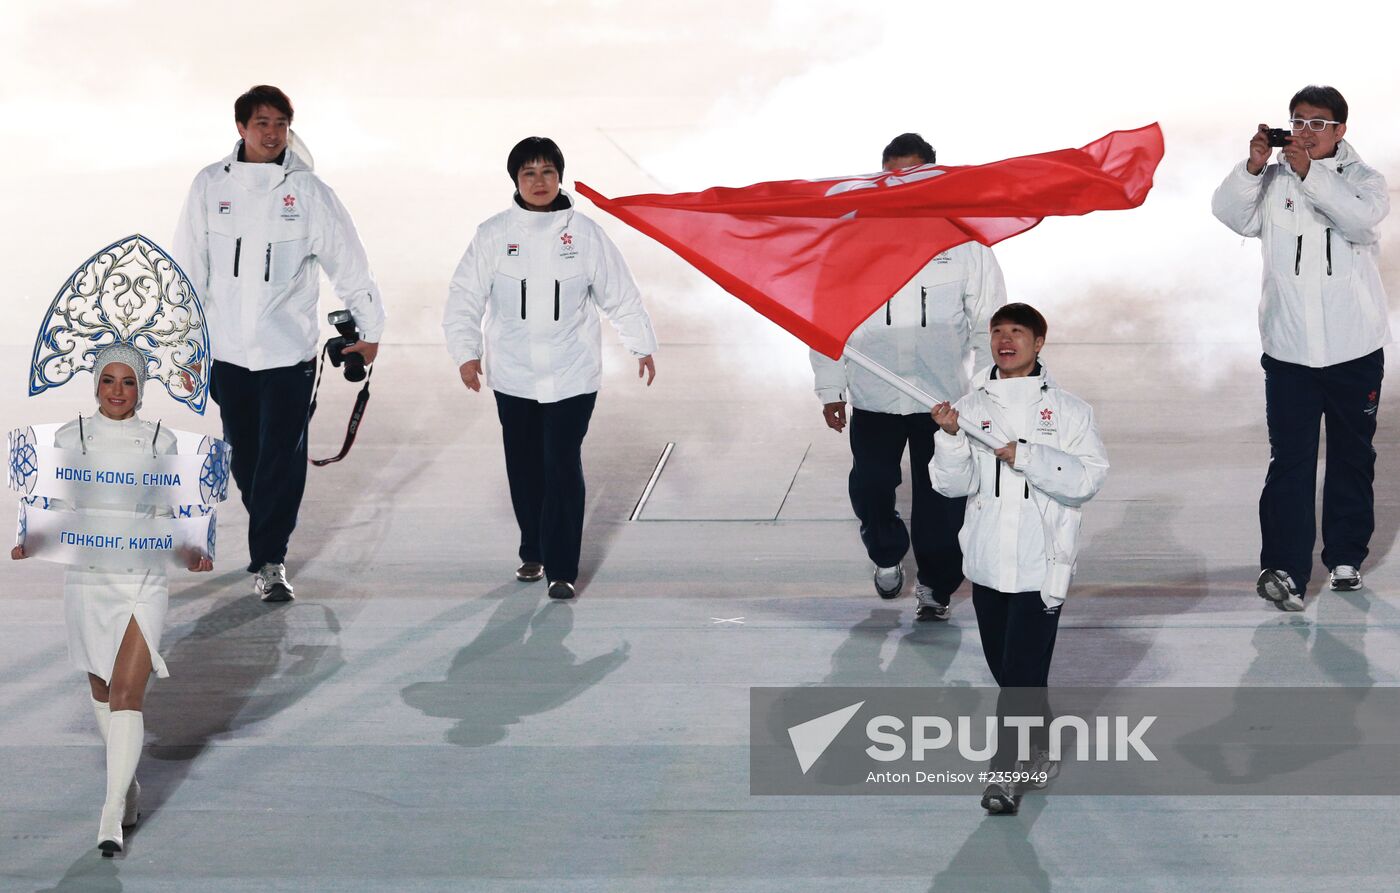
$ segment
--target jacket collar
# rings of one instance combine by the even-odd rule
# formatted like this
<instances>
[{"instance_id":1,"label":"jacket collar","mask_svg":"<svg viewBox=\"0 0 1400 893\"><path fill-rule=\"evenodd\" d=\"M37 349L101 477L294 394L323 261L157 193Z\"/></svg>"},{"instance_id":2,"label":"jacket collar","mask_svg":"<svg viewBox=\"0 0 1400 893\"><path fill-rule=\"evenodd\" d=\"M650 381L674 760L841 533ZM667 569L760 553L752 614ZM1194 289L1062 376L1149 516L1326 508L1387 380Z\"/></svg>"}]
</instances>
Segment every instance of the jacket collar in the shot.
<instances>
[{"instance_id":1,"label":"jacket collar","mask_svg":"<svg viewBox=\"0 0 1400 893\"><path fill-rule=\"evenodd\" d=\"M1356 150L1344 139L1338 142L1336 152L1332 157L1311 161L1315 165L1322 165L1334 169L1338 174L1343 173L1349 167L1363 162ZM1297 178L1290 165L1283 161L1278 161L1278 167L1288 176Z\"/></svg>"},{"instance_id":2,"label":"jacket collar","mask_svg":"<svg viewBox=\"0 0 1400 893\"><path fill-rule=\"evenodd\" d=\"M250 163L240 160L243 148L243 142L240 138L235 144L233 150L223 161L223 169L243 187L252 191L270 191L278 188L292 172L311 171L310 166L289 146L283 151L281 163Z\"/></svg>"},{"instance_id":3,"label":"jacket collar","mask_svg":"<svg viewBox=\"0 0 1400 893\"><path fill-rule=\"evenodd\" d=\"M980 371L973 379L971 385L974 391L982 394L1000 405L1005 402L1002 398L1002 393L1013 388L1021 387L1034 388L1033 382L1038 381L1040 396L1044 395L1057 386L1044 365L1037 360L1036 372L1024 379L1007 379L993 378L992 373L997 369L994 364Z\"/></svg>"},{"instance_id":4,"label":"jacket collar","mask_svg":"<svg viewBox=\"0 0 1400 893\"><path fill-rule=\"evenodd\" d=\"M1337 145L1337 151L1334 157L1320 160L1321 162L1334 165L1339 169L1361 162L1362 160L1354 149L1346 140L1342 138Z\"/></svg>"},{"instance_id":5,"label":"jacket collar","mask_svg":"<svg viewBox=\"0 0 1400 893\"><path fill-rule=\"evenodd\" d=\"M526 229L547 229L567 227L571 221L574 208L574 199L563 189L549 211L534 211L525 207L518 194L516 194L508 211L511 221Z\"/></svg>"}]
</instances>

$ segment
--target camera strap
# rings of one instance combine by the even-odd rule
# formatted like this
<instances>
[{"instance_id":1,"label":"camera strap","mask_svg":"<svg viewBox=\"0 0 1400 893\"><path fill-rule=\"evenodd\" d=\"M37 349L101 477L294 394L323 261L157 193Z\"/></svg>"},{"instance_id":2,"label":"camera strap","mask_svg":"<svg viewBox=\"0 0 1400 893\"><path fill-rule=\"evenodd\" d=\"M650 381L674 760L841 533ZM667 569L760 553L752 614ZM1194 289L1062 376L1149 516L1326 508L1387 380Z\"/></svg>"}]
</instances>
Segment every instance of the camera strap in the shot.
<instances>
[{"instance_id":1,"label":"camera strap","mask_svg":"<svg viewBox=\"0 0 1400 893\"><path fill-rule=\"evenodd\" d=\"M321 459L309 459L312 465L322 467L342 460L351 449L364 414L370 395L369 386L373 371L373 364L366 368L366 378L358 394L350 416L344 441L339 453L332 457ZM323 348L321 355L312 397L307 416L307 428L309 432L309 424L316 411L319 389L322 380L327 352L327 348Z\"/></svg>"}]
</instances>

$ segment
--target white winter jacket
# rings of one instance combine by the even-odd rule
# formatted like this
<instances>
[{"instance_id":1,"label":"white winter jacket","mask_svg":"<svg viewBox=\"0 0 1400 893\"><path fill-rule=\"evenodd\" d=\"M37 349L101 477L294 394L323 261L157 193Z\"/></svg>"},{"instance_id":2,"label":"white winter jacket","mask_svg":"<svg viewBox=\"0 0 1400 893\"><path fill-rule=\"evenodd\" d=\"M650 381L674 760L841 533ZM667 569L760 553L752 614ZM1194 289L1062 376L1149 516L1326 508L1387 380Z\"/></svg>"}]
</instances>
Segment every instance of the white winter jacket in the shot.
<instances>
[{"instance_id":1,"label":"white winter jacket","mask_svg":"<svg viewBox=\"0 0 1400 893\"><path fill-rule=\"evenodd\" d=\"M1098 492L1110 467L1089 404L1057 387L1047 372L1016 380L990 378L991 368L977 374L971 392L956 402L960 431L955 437L938 430L930 472L934 489L949 497L967 496L966 515L958 538L964 555L964 575L974 582L1005 593L1039 591L1047 607L1064 603L1078 552L1081 506ZM975 426L1006 442L1017 442L1015 467L999 461L991 451L969 439L961 428Z\"/></svg>"},{"instance_id":2,"label":"white winter jacket","mask_svg":"<svg viewBox=\"0 0 1400 893\"><path fill-rule=\"evenodd\" d=\"M967 393L971 371L990 365L989 319L1006 301L1006 291L1001 270L990 248L971 241L939 254L853 332L847 344L932 394L946 400ZM927 408L857 365L811 351L817 397L822 404L848 400L855 409L903 415L925 412Z\"/></svg>"},{"instance_id":3,"label":"white winter jacket","mask_svg":"<svg viewBox=\"0 0 1400 893\"><path fill-rule=\"evenodd\" d=\"M618 249L597 224L574 209L572 198L560 192L570 206L562 211L533 212L515 204L481 224L457 267L449 287L443 322L448 350L457 365L481 358L487 384L497 392L547 403L598 391L601 375L601 329L597 313L606 315L626 348L638 359L655 353L657 340L636 284Z\"/></svg>"},{"instance_id":4,"label":"white winter jacket","mask_svg":"<svg viewBox=\"0 0 1400 893\"><path fill-rule=\"evenodd\" d=\"M1300 180L1287 163L1270 164L1257 176L1251 175L1242 161L1225 179L1213 195L1212 208L1216 217L1241 236L1261 237L1264 267L1259 320L1263 352L1277 360L1318 368L1366 356L1390 341L1387 301L1378 269L1378 228L1390 207L1386 181L1381 174L1364 163L1344 139L1333 158L1312 160L1306 180Z\"/></svg>"},{"instance_id":5,"label":"white winter jacket","mask_svg":"<svg viewBox=\"0 0 1400 893\"><path fill-rule=\"evenodd\" d=\"M207 316L212 357L254 371L289 366L314 358L318 349L319 269L324 268L339 297L351 311L366 342L381 341L386 313L363 248L350 216L331 189L322 182L290 147L282 164L238 162L240 143L229 157L200 171L192 183L174 242L173 255L199 294Z\"/></svg>"}]
</instances>

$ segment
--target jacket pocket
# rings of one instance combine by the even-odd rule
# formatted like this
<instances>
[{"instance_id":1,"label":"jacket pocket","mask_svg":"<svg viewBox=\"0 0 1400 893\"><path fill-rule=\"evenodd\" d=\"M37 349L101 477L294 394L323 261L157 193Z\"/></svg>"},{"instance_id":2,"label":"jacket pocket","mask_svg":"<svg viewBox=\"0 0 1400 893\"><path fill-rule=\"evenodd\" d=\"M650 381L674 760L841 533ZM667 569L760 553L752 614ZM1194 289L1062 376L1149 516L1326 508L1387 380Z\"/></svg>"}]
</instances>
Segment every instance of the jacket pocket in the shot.
<instances>
[{"instance_id":1,"label":"jacket pocket","mask_svg":"<svg viewBox=\"0 0 1400 893\"><path fill-rule=\"evenodd\" d=\"M525 279L510 276L498 271L493 276L491 295L495 314L503 319L519 319L523 320L528 318L528 291Z\"/></svg>"},{"instance_id":2,"label":"jacket pocket","mask_svg":"<svg viewBox=\"0 0 1400 893\"><path fill-rule=\"evenodd\" d=\"M963 301L965 281L963 277L939 282L930 282L920 286L920 326L926 328L951 329L957 331L963 330L967 323Z\"/></svg>"},{"instance_id":3,"label":"jacket pocket","mask_svg":"<svg viewBox=\"0 0 1400 893\"><path fill-rule=\"evenodd\" d=\"M1276 277L1293 276L1299 275L1301 270L1301 238L1293 229L1274 224L1269 227L1267 253L1269 271Z\"/></svg>"},{"instance_id":4,"label":"jacket pocket","mask_svg":"<svg viewBox=\"0 0 1400 893\"><path fill-rule=\"evenodd\" d=\"M286 282L295 278L309 255L309 240L305 238L268 242L263 257L262 274L265 282Z\"/></svg>"},{"instance_id":5,"label":"jacket pocket","mask_svg":"<svg viewBox=\"0 0 1400 893\"><path fill-rule=\"evenodd\" d=\"M208 254L209 270L212 277L225 278L238 276L238 257L241 241L232 236L210 231L208 237Z\"/></svg>"},{"instance_id":6,"label":"jacket pocket","mask_svg":"<svg viewBox=\"0 0 1400 893\"><path fill-rule=\"evenodd\" d=\"M567 321L576 317L581 311L587 296L589 284L585 276L579 275L555 280L553 284L553 320L558 321Z\"/></svg>"}]
</instances>

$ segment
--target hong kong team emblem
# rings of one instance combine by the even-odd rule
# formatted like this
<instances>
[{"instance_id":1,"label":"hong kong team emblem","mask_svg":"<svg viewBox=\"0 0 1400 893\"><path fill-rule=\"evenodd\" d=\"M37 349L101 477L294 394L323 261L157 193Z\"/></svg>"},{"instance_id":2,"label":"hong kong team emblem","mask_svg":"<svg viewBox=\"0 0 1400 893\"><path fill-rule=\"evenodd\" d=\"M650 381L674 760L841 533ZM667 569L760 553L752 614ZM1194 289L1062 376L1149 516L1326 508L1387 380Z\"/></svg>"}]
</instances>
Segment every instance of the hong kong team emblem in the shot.
<instances>
[{"instance_id":1,"label":"hong kong team emblem","mask_svg":"<svg viewBox=\"0 0 1400 893\"><path fill-rule=\"evenodd\" d=\"M288 194L283 197L284 208L289 209L294 208L296 201L295 195Z\"/></svg>"},{"instance_id":2,"label":"hong kong team emblem","mask_svg":"<svg viewBox=\"0 0 1400 893\"><path fill-rule=\"evenodd\" d=\"M559 257L562 259L571 259L576 257L578 253L578 249L573 244L573 238L570 233L566 232L561 235L561 244L559 250Z\"/></svg>"},{"instance_id":3,"label":"hong kong team emblem","mask_svg":"<svg viewBox=\"0 0 1400 893\"><path fill-rule=\"evenodd\" d=\"M1050 421L1053 416L1053 411L1048 408L1041 410L1040 416L1042 420L1046 421Z\"/></svg>"}]
</instances>

